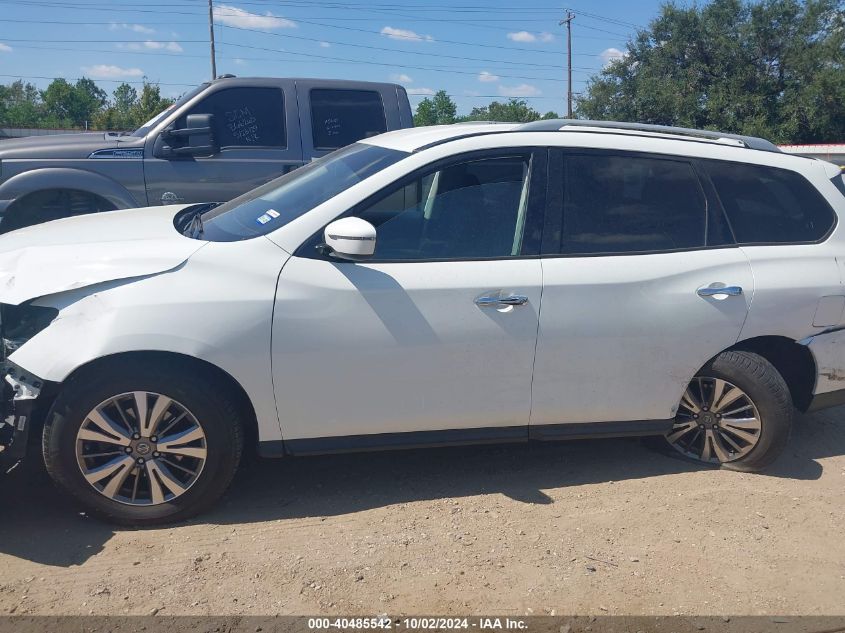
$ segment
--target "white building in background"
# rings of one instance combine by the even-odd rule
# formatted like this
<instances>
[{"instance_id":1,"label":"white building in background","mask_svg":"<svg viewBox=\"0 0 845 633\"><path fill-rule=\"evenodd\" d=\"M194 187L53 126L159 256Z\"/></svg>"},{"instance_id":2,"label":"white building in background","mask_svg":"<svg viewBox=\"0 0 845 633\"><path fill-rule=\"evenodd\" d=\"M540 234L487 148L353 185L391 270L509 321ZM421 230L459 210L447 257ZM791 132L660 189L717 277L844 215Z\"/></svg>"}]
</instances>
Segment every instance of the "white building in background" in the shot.
<instances>
[{"instance_id":1,"label":"white building in background","mask_svg":"<svg viewBox=\"0 0 845 633\"><path fill-rule=\"evenodd\" d=\"M787 153L810 157L817 158L829 161L845 167L845 143L837 144L820 144L798 145L781 145L780 149Z\"/></svg>"}]
</instances>

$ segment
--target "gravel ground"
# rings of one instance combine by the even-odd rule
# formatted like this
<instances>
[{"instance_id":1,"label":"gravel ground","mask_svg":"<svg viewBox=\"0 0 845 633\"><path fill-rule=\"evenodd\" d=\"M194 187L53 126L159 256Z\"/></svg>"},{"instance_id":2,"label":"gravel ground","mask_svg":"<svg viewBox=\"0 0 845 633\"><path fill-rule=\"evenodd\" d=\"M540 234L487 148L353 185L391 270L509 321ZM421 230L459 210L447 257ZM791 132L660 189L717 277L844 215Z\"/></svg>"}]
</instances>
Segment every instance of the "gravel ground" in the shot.
<instances>
[{"instance_id":1,"label":"gravel ground","mask_svg":"<svg viewBox=\"0 0 845 633\"><path fill-rule=\"evenodd\" d=\"M192 614L561 614L692 615L845 614L845 407L800 418L786 453L765 476L706 469L654 451L639 440L602 440L526 446L462 448L248 462L218 509L189 523L164 529L118 530L80 513L56 492L34 461L0 481L0 614Z\"/></svg>"}]
</instances>

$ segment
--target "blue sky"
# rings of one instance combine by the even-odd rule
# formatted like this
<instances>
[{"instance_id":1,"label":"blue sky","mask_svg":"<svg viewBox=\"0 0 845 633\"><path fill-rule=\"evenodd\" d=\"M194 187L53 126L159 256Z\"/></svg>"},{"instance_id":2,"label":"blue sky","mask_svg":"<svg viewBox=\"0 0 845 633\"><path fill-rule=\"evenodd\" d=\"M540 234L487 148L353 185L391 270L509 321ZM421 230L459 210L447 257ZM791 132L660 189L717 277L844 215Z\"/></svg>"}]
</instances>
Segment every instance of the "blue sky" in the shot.
<instances>
[{"instance_id":1,"label":"blue sky","mask_svg":"<svg viewBox=\"0 0 845 633\"><path fill-rule=\"evenodd\" d=\"M599 70L609 57L625 49L625 42L639 25L646 25L659 9L659 0L606 0L601 3L575 0L523 0L329 0L214 0L218 72L245 76L305 76L399 82L408 89L414 106L425 95L442 88L455 98L461 112L509 96L525 97L536 110L565 113L566 75L565 28L558 24L568 6L577 14L573 24L573 91L582 91L588 77ZM164 95L175 96L210 77L207 0L0 0L0 84L22 77L43 88L53 76L74 79L84 75L95 79L109 92L122 80L140 83L144 77L161 84Z\"/></svg>"}]
</instances>

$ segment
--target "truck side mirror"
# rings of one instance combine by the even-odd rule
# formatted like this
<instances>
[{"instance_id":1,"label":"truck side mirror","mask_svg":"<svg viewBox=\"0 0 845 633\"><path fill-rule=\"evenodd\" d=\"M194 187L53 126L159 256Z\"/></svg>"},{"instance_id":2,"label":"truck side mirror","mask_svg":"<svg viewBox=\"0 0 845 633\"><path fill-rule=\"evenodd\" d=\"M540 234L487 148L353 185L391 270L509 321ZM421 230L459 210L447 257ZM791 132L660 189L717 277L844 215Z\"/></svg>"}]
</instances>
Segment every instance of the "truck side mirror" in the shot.
<instances>
[{"instance_id":1,"label":"truck side mirror","mask_svg":"<svg viewBox=\"0 0 845 633\"><path fill-rule=\"evenodd\" d=\"M209 156L217 153L219 149L214 133L214 116L210 114L188 114L186 118L186 127L179 129L169 129L162 134L171 144L168 154L179 156ZM184 145L178 141L173 147L173 141L179 139L185 139Z\"/></svg>"}]
</instances>

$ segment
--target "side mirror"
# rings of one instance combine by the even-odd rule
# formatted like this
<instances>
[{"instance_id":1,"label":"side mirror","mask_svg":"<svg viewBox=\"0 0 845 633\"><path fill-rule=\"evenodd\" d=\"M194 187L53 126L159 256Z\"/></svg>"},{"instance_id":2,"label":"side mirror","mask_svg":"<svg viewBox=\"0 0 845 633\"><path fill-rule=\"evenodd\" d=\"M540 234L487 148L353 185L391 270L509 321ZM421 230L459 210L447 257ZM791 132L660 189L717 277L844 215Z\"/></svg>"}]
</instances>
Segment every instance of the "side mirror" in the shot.
<instances>
[{"instance_id":1,"label":"side mirror","mask_svg":"<svg viewBox=\"0 0 845 633\"><path fill-rule=\"evenodd\" d=\"M325 245L333 256L340 258L354 261L363 260L373 255L376 247L376 230L374 226L361 218L347 217L331 222L324 230Z\"/></svg>"},{"instance_id":2,"label":"side mirror","mask_svg":"<svg viewBox=\"0 0 845 633\"><path fill-rule=\"evenodd\" d=\"M186 127L181 129L172 129L167 131L162 135L170 141L177 140L177 143L169 148L169 153L178 156L213 155L219 151L214 134L214 116L210 114L191 114L186 116Z\"/></svg>"}]
</instances>

